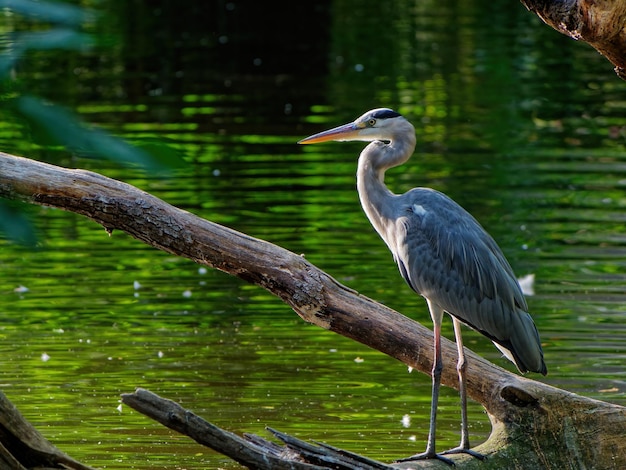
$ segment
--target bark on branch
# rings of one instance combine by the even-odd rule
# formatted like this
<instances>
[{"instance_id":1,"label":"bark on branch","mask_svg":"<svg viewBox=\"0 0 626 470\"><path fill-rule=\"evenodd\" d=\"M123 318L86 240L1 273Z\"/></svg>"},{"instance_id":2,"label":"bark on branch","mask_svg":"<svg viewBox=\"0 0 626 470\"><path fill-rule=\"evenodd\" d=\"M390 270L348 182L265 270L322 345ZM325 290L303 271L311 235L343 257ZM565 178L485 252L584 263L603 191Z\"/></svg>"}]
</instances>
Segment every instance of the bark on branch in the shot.
<instances>
[{"instance_id":1,"label":"bark on branch","mask_svg":"<svg viewBox=\"0 0 626 470\"><path fill-rule=\"evenodd\" d=\"M556 30L577 40L582 40L588 43L615 65L615 71L622 79L626 80L626 0L521 0L522 4L531 11L535 13L547 24Z\"/></svg>"},{"instance_id":2,"label":"bark on branch","mask_svg":"<svg viewBox=\"0 0 626 470\"><path fill-rule=\"evenodd\" d=\"M200 218L170 205L130 185L87 171L66 169L6 154L0 153L0 196L63 209L83 215L104 226L107 231L121 230L156 248L226 272L264 288L290 305L303 320L348 337L387 354L428 375L432 367L432 332L418 323L344 286L300 256L281 248ZM467 350L468 395L485 407L493 427L490 438L476 449L489 457L484 463L462 455L452 457L460 468L482 468L626 468L626 408L586 398L508 372ZM444 364L455 365L456 349L452 342L442 340ZM455 366L447 366L443 371L441 383L456 388L458 384ZM438 466L440 461L396 465L400 468L423 468ZM407 453L413 453L418 449L407 449Z\"/></svg>"},{"instance_id":3,"label":"bark on branch","mask_svg":"<svg viewBox=\"0 0 626 470\"><path fill-rule=\"evenodd\" d=\"M327 446L309 444L274 430L268 430L286 445L281 446L253 434L245 434L243 438L217 427L174 402L143 389L137 389L134 394L122 394L122 401L129 406L168 427L190 437L199 443L215 450L250 468L270 468L274 470L320 470L329 468L338 469L383 470L394 470L391 466Z\"/></svg>"}]
</instances>

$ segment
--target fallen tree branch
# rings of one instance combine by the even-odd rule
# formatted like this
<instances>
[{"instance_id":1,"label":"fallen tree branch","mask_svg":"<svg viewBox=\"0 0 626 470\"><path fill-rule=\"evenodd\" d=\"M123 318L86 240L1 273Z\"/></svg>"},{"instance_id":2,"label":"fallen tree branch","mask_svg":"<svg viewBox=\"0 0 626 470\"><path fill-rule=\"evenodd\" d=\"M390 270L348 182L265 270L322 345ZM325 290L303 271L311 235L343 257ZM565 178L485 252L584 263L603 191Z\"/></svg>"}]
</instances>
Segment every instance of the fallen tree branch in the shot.
<instances>
[{"instance_id":1,"label":"fallen tree branch","mask_svg":"<svg viewBox=\"0 0 626 470\"><path fill-rule=\"evenodd\" d=\"M121 230L154 247L221 270L264 288L290 305L302 319L360 342L391 356L428 375L432 367L431 347L432 332L420 324L347 288L300 256L281 248L200 218L170 205L132 186L89 171L70 170L31 160L0 153L0 196L63 209L83 215L104 226L107 231ZM485 407L493 427L490 438L475 450L488 456L487 462L479 462L465 455L452 456L458 466L502 469L513 468L626 468L626 408L586 398L507 372L467 350L467 395ZM442 339L444 364L456 364L456 349L452 342ZM441 383L456 388L458 384L455 367L444 367ZM441 462L410 462L410 468L425 468Z\"/></svg>"},{"instance_id":2,"label":"fallen tree branch","mask_svg":"<svg viewBox=\"0 0 626 470\"><path fill-rule=\"evenodd\" d=\"M547 24L556 30L576 40L581 40L588 43L615 65L615 71L621 79L626 80L626 0L521 0L522 4L531 11L535 13Z\"/></svg>"},{"instance_id":3,"label":"fallen tree branch","mask_svg":"<svg viewBox=\"0 0 626 470\"><path fill-rule=\"evenodd\" d=\"M269 431L284 442L284 446L277 445L258 436L247 434L243 438L224 430L210 423L174 402L143 389L137 389L133 394L122 394L122 401L127 405L166 426L190 437L200 444L211 448L250 468L270 468L278 470L322 470L330 467L335 469L392 470L390 466L329 447L312 445L273 430Z\"/></svg>"}]
</instances>

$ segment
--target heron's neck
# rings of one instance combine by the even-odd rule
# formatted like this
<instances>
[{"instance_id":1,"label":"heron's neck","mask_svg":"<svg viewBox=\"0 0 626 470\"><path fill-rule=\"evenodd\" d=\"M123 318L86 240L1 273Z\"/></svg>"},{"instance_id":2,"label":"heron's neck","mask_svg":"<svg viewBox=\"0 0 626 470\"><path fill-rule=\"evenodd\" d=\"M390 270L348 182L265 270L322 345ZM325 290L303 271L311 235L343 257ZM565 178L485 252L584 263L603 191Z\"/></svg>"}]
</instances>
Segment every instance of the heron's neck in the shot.
<instances>
[{"instance_id":1,"label":"heron's neck","mask_svg":"<svg viewBox=\"0 0 626 470\"><path fill-rule=\"evenodd\" d=\"M384 230L385 225L384 221L393 217L393 205L390 201L396 196L386 186L384 182L385 170L400 165L407 161L414 151L416 141L412 125L410 131L402 134L402 138L385 143L378 141L371 142L363 151L359 157L357 175L357 188L361 203L368 218L379 234L385 239Z\"/></svg>"}]
</instances>

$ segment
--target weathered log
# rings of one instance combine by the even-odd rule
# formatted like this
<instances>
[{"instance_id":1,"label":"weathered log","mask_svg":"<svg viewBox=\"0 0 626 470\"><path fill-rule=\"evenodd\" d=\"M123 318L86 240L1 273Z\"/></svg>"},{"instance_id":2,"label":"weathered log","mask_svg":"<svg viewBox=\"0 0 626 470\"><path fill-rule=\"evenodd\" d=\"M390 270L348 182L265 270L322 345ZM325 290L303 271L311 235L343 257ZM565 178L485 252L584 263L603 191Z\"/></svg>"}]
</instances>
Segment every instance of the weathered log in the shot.
<instances>
[{"instance_id":1,"label":"weathered log","mask_svg":"<svg viewBox=\"0 0 626 470\"><path fill-rule=\"evenodd\" d=\"M0 196L58 208L84 215L104 226L107 231L121 230L154 247L221 270L263 287L290 305L302 319L360 342L385 353L426 374L432 369L431 331L418 323L345 287L303 258L284 249L200 218L170 205L132 186L89 171L70 170L31 160L0 153ZM464 455L452 456L458 466L502 469L513 468L626 468L626 408L586 398L508 372L467 350L467 395L485 407L493 427L489 439L475 449L489 457L485 463ZM455 364L456 350L454 344L447 340L442 342L444 364ZM458 384L455 366L443 370L442 384L457 388ZM398 468L433 468L442 462L410 462Z\"/></svg>"},{"instance_id":2,"label":"weathered log","mask_svg":"<svg viewBox=\"0 0 626 470\"><path fill-rule=\"evenodd\" d=\"M326 446L310 444L270 429L273 434L285 443L283 447L252 434L246 434L243 438L222 429L208 422L171 400L162 398L152 392L138 388L133 394L122 394L122 401L127 405L166 426L190 437L200 444L215 450L250 468L270 468L278 470L322 470L330 467L336 469L393 470L390 466Z\"/></svg>"},{"instance_id":3,"label":"weathered log","mask_svg":"<svg viewBox=\"0 0 626 470\"><path fill-rule=\"evenodd\" d=\"M547 24L556 30L576 40L581 40L588 43L615 65L615 71L622 79L626 80L626 0L521 0L522 4L531 11L535 13Z\"/></svg>"}]
</instances>

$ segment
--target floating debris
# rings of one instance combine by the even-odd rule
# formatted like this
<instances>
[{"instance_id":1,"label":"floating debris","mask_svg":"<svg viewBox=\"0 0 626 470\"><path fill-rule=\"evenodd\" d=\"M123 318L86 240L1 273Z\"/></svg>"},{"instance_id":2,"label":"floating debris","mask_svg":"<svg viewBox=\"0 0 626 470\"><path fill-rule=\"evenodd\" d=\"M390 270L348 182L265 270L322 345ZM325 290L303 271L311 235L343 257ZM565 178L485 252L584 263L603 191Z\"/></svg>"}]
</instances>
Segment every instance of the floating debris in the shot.
<instances>
[{"instance_id":1,"label":"floating debris","mask_svg":"<svg viewBox=\"0 0 626 470\"><path fill-rule=\"evenodd\" d=\"M532 296L535 294L534 289L535 278L535 274L529 274L518 279L518 281L524 295L528 296Z\"/></svg>"}]
</instances>

